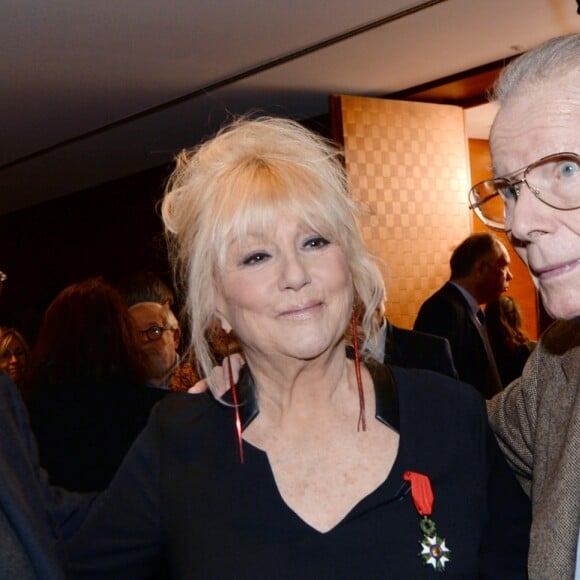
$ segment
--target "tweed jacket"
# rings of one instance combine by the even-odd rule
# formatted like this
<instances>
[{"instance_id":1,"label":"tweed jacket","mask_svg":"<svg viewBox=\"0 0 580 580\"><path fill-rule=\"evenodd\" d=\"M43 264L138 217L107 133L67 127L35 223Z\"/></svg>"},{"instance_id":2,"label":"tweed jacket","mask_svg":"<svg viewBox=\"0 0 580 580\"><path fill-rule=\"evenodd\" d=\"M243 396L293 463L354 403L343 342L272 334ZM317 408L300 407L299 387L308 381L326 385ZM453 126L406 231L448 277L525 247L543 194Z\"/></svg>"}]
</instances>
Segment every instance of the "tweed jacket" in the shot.
<instances>
[{"instance_id":1,"label":"tweed jacket","mask_svg":"<svg viewBox=\"0 0 580 580\"><path fill-rule=\"evenodd\" d=\"M532 580L566 580L574 578L577 542L580 519L580 317L570 321L557 321L546 331L527 362L522 375L488 403L489 418L500 445L524 488L532 500L533 517L529 561L529 573Z\"/></svg>"}]
</instances>

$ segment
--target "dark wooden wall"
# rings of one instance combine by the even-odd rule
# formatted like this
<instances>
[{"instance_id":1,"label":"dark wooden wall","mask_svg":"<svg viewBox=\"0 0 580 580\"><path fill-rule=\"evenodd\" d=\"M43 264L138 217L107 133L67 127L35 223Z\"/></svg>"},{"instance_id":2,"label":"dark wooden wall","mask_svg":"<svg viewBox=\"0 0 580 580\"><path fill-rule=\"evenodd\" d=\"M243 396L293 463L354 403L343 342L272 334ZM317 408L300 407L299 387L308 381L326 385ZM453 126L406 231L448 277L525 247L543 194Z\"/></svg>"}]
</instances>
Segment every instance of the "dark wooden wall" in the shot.
<instances>
[{"instance_id":1,"label":"dark wooden wall","mask_svg":"<svg viewBox=\"0 0 580 580\"><path fill-rule=\"evenodd\" d=\"M163 189L171 167L161 167L0 217L0 269L8 275L0 301L0 324L14 326L22 330L29 341L33 341L44 310L57 293L69 284L91 276L101 275L114 284L125 275L144 270L156 271L166 279L170 279L161 221L156 206L163 194Z\"/></svg>"}]
</instances>

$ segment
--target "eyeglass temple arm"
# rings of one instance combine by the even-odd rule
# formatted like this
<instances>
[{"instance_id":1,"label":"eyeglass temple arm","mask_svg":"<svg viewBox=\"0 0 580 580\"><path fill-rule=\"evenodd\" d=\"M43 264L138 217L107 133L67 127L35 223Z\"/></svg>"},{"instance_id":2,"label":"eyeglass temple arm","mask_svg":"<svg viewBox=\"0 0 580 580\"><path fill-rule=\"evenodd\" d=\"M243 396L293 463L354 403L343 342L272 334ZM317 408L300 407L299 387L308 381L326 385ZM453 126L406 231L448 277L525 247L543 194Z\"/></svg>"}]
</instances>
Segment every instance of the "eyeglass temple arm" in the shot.
<instances>
[{"instance_id":1,"label":"eyeglass temple arm","mask_svg":"<svg viewBox=\"0 0 580 580\"><path fill-rule=\"evenodd\" d=\"M474 203L470 203L468 207L470 209L475 209L480 207L487 202L496 197L500 194L497 193L488 196Z\"/></svg>"}]
</instances>

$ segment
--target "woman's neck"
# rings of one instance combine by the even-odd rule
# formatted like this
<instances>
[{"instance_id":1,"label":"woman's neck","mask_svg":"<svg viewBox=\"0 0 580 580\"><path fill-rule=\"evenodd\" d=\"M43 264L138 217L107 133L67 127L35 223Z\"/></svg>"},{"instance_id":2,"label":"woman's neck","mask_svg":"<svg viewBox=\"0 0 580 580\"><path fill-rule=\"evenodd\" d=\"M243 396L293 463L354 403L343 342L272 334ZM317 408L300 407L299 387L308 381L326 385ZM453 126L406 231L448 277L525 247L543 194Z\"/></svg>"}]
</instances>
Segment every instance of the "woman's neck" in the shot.
<instances>
[{"instance_id":1,"label":"woman's neck","mask_svg":"<svg viewBox=\"0 0 580 580\"><path fill-rule=\"evenodd\" d=\"M309 360L302 360L290 358L254 357L249 352L246 356L256 387L261 415L279 421L290 415L319 415L349 405L353 396L357 396L356 381L353 364L345 357L345 344L341 341L335 348L315 359Z\"/></svg>"}]
</instances>

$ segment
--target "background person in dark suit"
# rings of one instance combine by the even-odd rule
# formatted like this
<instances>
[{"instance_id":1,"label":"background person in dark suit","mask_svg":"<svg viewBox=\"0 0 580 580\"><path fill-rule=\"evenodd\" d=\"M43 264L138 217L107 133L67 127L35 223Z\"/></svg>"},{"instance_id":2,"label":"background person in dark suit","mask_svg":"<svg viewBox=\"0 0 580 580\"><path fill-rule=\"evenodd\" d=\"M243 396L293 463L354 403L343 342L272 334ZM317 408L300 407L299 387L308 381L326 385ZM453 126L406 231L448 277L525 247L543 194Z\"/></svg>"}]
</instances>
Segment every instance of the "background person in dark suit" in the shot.
<instances>
[{"instance_id":1,"label":"background person in dark suit","mask_svg":"<svg viewBox=\"0 0 580 580\"><path fill-rule=\"evenodd\" d=\"M45 471L39 465L36 443L30 429L28 414L17 388L6 373L0 371L0 578L24 580L32 579L53 580L65 580L65 560L62 540L71 537L83 521L94 495L72 493L50 485ZM7 276L0 271L0 295Z\"/></svg>"},{"instance_id":2,"label":"background person in dark suit","mask_svg":"<svg viewBox=\"0 0 580 580\"><path fill-rule=\"evenodd\" d=\"M414 368L431 370L458 379L458 374L454 364L450 346L447 339L423 332L401 328L394 325L385 317L385 322L378 337L378 347L375 351L375 356L378 361L388 365L393 365L408 368Z\"/></svg>"},{"instance_id":3,"label":"background person in dark suit","mask_svg":"<svg viewBox=\"0 0 580 580\"><path fill-rule=\"evenodd\" d=\"M35 442L30 430L27 412L16 387L6 374L0 372L0 578L25 580L38 578L44 580L65 579L62 537L66 538L74 533L82 521L93 496L70 493L49 485L47 475L39 466Z\"/></svg>"},{"instance_id":4,"label":"background person in dark suit","mask_svg":"<svg viewBox=\"0 0 580 580\"><path fill-rule=\"evenodd\" d=\"M483 314L479 305L495 300L508 289L509 283L513 276L509 268L510 260L509 255L505 247L497 237L489 233L478 233L468 237L455 249L450 259L451 275L450 280L423 303L420 309L413 329L445 337L449 341L455 365L461 380L471 384L487 399L501 390L502 386L485 329Z\"/></svg>"}]
</instances>

